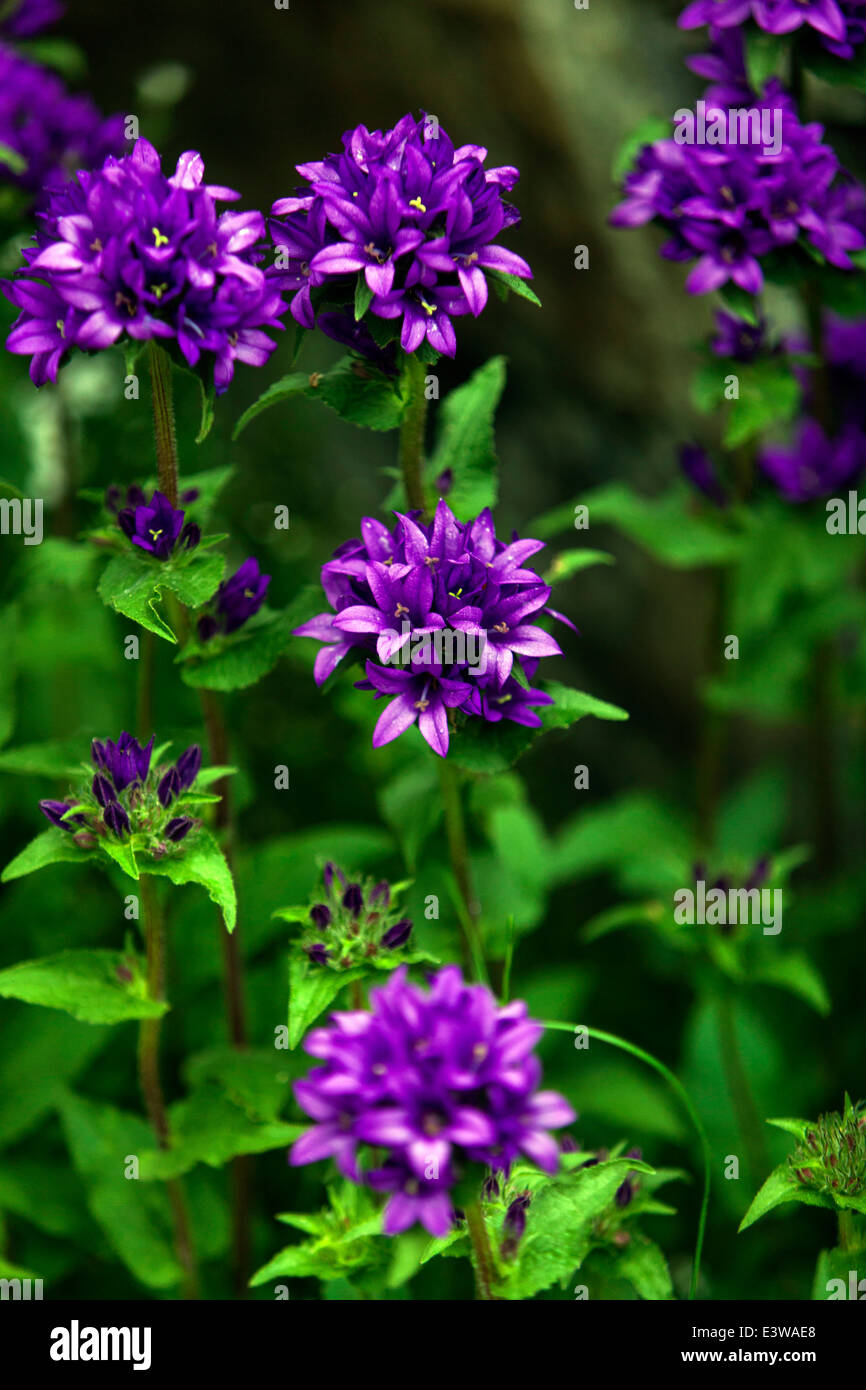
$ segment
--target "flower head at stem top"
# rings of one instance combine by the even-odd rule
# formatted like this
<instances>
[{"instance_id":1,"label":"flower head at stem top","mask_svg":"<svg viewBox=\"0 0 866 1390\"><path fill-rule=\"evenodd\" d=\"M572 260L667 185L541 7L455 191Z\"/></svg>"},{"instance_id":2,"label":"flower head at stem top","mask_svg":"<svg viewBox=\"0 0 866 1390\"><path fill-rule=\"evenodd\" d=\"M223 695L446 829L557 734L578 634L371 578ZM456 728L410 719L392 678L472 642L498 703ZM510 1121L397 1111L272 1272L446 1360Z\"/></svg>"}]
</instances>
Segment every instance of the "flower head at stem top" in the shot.
<instances>
[{"instance_id":1,"label":"flower head at stem top","mask_svg":"<svg viewBox=\"0 0 866 1390\"><path fill-rule=\"evenodd\" d=\"M467 1170L477 1166L479 1184L485 1167L505 1175L521 1155L551 1174L558 1168L559 1148L549 1131L572 1122L575 1113L560 1094L538 1089L542 1071L534 1050L542 1031L520 1000L501 1007L486 986L466 984L457 966L446 966L430 977L428 990L409 983L403 965L396 970L386 986L371 991L371 1012L335 1013L328 1026L311 1031L304 1048L321 1063L294 1087L298 1102L316 1123L291 1150L291 1163L302 1164L334 1156L343 1175L389 1193L384 1230L393 1235L420 1221L432 1235L446 1235L453 1222L452 1190Z\"/></svg>"},{"instance_id":2,"label":"flower head at stem top","mask_svg":"<svg viewBox=\"0 0 866 1390\"><path fill-rule=\"evenodd\" d=\"M184 511L173 507L164 494L157 490L153 494L149 502L143 501L124 508L117 513L117 521L120 528L133 545L162 561L168 560L178 549L192 550L199 544L201 533L197 524L186 520Z\"/></svg>"}]
</instances>

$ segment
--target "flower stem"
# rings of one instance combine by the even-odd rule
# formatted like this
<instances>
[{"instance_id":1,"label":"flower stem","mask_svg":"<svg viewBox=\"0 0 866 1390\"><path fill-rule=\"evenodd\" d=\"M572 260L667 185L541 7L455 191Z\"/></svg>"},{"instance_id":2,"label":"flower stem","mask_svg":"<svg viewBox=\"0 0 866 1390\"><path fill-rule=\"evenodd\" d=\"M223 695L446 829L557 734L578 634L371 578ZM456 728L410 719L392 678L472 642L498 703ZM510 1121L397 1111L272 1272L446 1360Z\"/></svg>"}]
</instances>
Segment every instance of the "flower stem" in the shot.
<instances>
[{"instance_id":1,"label":"flower stem","mask_svg":"<svg viewBox=\"0 0 866 1390\"><path fill-rule=\"evenodd\" d=\"M480 905L473 888L459 783L455 769L443 758L440 764L440 783L445 825L451 865L463 909L460 915L467 955L479 979L484 979L485 969L480 929Z\"/></svg>"},{"instance_id":2,"label":"flower stem","mask_svg":"<svg viewBox=\"0 0 866 1390\"><path fill-rule=\"evenodd\" d=\"M597 1029L580 1026L587 1036L606 1043L643 1061L663 1077L680 1101L687 1113L698 1136L703 1156L703 1191L696 1238L695 1253L690 1284L689 1299L693 1300L697 1293L709 1203L711 1179L712 1153L706 1131L698 1113L686 1089L676 1076L667 1066L645 1050L615 1035ZM552 1030L575 1033L579 1025L558 1021L545 1021L542 1026Z\"/></svg>"},{"instance_id":3,"label":"flower stem","mask_svg":"<svg viewBox=\"0 0 866 1390\"><path fill-rule=\"evenodd\" d=\"M753 1179L757 1182L770 1167L762 1119L756 1103L737 1037L733 995L727 987L719 998L718 1009L719 1035L721 1044L723 1069L740 1133L743 1138L747 1159Z\"/></svg>"},{"instance_id":4,"label":"flower stem","mask_svg":"<svg viewBox=\"0 0 866 1390\"><path fill-rule=\"evenodd\" d=\"M250 1215L252 1160L249 1155L237 1155L231 1165L232 1195L232 1241L234 1284L237 1297L247 1295L250 1260ZM234 1048L244 1050L248 1045L242 956L240 946L240 922L236 922L234 931L228 933L218 913L218 929L223 959L223 984L229 1035ZM229 756L228 737L223 703L214 692L200 687L199 694L207 734L209 761L212 766L226 766ZM214 784L213 791L222 798L216 805L215 821L229 870L234 879L234 812L230 778L226 777Z\"/></svg>"},{"instance_id":5,"label":"flower stem","mask_svg":"<svg viewBox=\"0 0 866 1390\"><path fill-rule=\"evenodd\" d=\"M166 1149L169 1145L169 1125L159 1073L159 1052L162 1017L141 1019L139 1027L138 1064L140 1085L147 1114L159 1148ZM155 888L150 878L145 875L139 880L143 912L146 949L148 998L162 1002L165 995L165 927ZM191 1231L182 1185L179 1179L167 1180L166 1187L172 1212L176 1253L183 1273L184 1298L198 1299L198 1272Z\"/></svg>"},{"instance_id":6,"label":"flower stem","mask_svg":"<svg viewBox=\"0 0 866 1390\"><path fill-rule=\"evenodd\" d=\"M467 1206L465 1213L473 1252L473 1264L476 1280L476 1299L480 1301L495 1301L495 1296L492 1291L494 1268L492 1252L488 1234L483 1215L480 1200L476 1200Z\"/></svg>"},{"instance_id":7,"label":"flower stem","mask_svg":"<svg viewBox=\"0 0 866 1390\"><path fill-rule=\"evenodd\" d=\"M173 507L177 507L178 495L178 461L171 376L171 361L165 349L158 345L153 338L148 343L148 361L152 390L152 401L159 490L166 496Z\"/></svg>"},{"instance_id":8,"label":"flower stem","mask_svg":"<svg viewBox=\"0 0 866 1390\"><path fill-rule=\"evenodd\" d=\"M405 355L403 379L408 398L400 430L399 449L399 460L409 509L426 512L427 508L423 479L425 424L427 407L424 366L412 352Z\"/></svg>"},{"instance_id":9,"label":"flower stem","mask_svg":"<svg viewBox=\"0 0 866 1390\"><path fill-rule=\"evenodd\" d=\"M842 1251L847 1253L859 1250L860 1246L857 1233L855 1214L852 1210L839 1210L838 1215L838 1248Z\"/></svg>"}]
</instances>

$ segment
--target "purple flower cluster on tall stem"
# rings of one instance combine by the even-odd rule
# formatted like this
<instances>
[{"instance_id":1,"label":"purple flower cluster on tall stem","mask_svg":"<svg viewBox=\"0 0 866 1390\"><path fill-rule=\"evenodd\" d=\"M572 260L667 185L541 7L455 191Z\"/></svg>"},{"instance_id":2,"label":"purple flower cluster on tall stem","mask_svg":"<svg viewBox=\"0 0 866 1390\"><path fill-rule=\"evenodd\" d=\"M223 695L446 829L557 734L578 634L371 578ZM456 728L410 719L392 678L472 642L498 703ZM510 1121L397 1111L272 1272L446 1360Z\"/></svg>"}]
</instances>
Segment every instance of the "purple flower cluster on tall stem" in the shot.
<instances>
[{"instance_id":1,"label":"purple flower cluster on tall stem","mask_svg":"<svg viewBox=\"0 0 866 1390\"><path fill-rule=\"evenodd\" d=\"M538 1090L542 1068L533 1052L544 1028L529 1018L522 1000L501 1007L486 986L466 984L458 967L447 966L431 976L429 992L409 982L401 965L384 987L370 991L371 1011L333 1014L329 1026L311 1031L304 1049L322 1063L294 1087L298 1102L316 1124L292 1146L290 1160L295 1166L334 1156L343 1175L391 1194L385 1213L384 1231L393 1235L420 1221L434 1237L446 1235L454 1220L451 1192L469 1164L507 1175L516 1159L526 1157L550 1174L558 1168L559 1148L549 1130L571 1123L576 1116L564 1098L556 1092Z\"/></svg>"},{"instance_id":2,"label":"purple flower cluster on tall stem","mask_svg":"<svg viewBox=\"0 0 866 1390\"><path fill-rule=\"evenodd\" d=\"M201 766L201 749L193 744L170 766L151 767L154 738L143 747L132 734L123 731L117 741L93 739L91 757L95 772L89 787L80 788L68 801L42 800L39 808L52 824L70 833L82 848L90 848L107 835L116 840L138 835L149 852L158 857L184 839L197 822L189 815L171 813L172 804L193 786Z\"/></svg>"},{"instance_id":3,"label":"purple flower cluster on tall stem","mask_svg":"<svg viewBox=\"0 0 866 1390\"><path fill-rule=\"evenodd\" d=\"M70 94L61 78L0 42L0 183L10 183L21 189L40 209L48 204L51 190L59 187L79 169L102 163L109 154L121 154L125 148L123 117L104 118L88 96Z\"/></svg>"},{"instance_id":4,"label":"purple flower cluster on tall stem","mask_svg":"<svg viewBox=\"0 0 866 1390\"><path fill-rule=\"evenodd\" d=\"M262 366L277 345L264 329L282 327L283 299L260 266L264 220L260 212L217 211L217 204L241 196L229 188L205 184L203 158L193 150L180 155L174 175L162 174L159 154L149 142L140 138L129 156L107 159L99 170L79 173L77 179L52 194L36 236L36 244L23 252L27 264L3 290L21 312L6 342L10 351L32 356L31 375L37 385L56 378L58 366L73 346L92 352L126 340L173 342L189 368L212 371L217 394L226 391L233 376L235 360Z\"/></svg>"},{"instance_id":5,"label":"purple flower cluster on tall stem","mask_svg":"<svg viewBox=\"0 0 866 1390\"><path fill-rule=\"evenodd\" d=\"M553 703L544 692L531 689L514 675L515 659L530 680L541 657L561 655L561 648L547 632L527 620L543 611L573 627L569 619L547 607L550 589L525 562L544 547L542 541L526 539L498 540L489 508L471 522L459 523L441 498L431 523L425 523L419 513L399 514L393 530L369 516L362 521L362 540L347 541L322 568L322 584L333 612L321 614L295 630L297 635L313 637L324 644L313 668L317 684L323 683L347 653L367 654L366 677L357 687L391 698L375 727L373 743L377 748L393 740L416 723L431 749L444 758L449 749L449 711L491 722L507 719L534 728L541 724L535 707Z\"/></svg>"},{"instance_id":6,"label":"purple flower cluster on tall stem","mask_svg":"<svg viewBox=\"0 0 866 1390\"><path fill-rule=\"evenodd\" d=\"M614 226L633 227L657 220L671 235L660 253L668 259L695 263L687 279L686 288L694 294L717 290L730 283L751 294L759 294L764 287L763 257L790 248L802 239L838 268L853 269L850 253L866 247L866 198L862 188L843 170L833 150L822 142L822 127L801 124L787 97L776 96L753 103L756 112L769 112L781 125L781 144L778 154L766 153L763 145L728 141L718 144L679 143L673 136L643 147L623 186L627 197L610 217Z\"/></svg>"},{"instance_id":7,"label":"purple flower cluster on tall stem","mask_svg":"<svg viewBox=\"0 0 866 1390\"><path fill-rule=\"evenodd\" d=\"M311 329L316 324L317 298L337 307L353 307L356 279L363 274L371 313L379 319L400 320L400 345L410 353L426 342L436 351L452 357L456 351L455 316L481 314L488 297L487 272L500 272L528 280L533 274L525 259L498 243L499 235L520 220L518 211L503 199L520 177L515 167L485 168L487 150L475 144L456 147L435 118L405 115L392 130L370 132L363 124L343 134L343 151L296 167L306 183L274 203L270 227L279 254L271 275L280 286L293 293L291 309L298 322Z\"/></svg>"}]
</instances>

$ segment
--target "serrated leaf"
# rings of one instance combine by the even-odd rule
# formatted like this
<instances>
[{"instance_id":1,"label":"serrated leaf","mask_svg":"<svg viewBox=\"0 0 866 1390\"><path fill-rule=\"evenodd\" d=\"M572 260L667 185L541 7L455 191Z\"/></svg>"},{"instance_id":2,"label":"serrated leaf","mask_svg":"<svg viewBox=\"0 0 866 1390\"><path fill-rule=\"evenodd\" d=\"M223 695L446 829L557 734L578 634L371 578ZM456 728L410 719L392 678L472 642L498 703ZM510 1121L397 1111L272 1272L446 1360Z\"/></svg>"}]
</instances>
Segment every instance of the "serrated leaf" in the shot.
<instances>
[{"instance_id":1,"label":"serrated leaf","mask_svg":"<svg viewBox=\"0 0 866 1390\"><path fill-rule=\"evenodd\" d=\"M208 655L207 644L196 644L191 655L185 650L178 655L183 681L189 686L221 691L228 691L246 688L264 677L274 667L289 645L292 629L285 613L267 613L260 622L248 623L227 640L213 639L215 651Z\"/></svg>"},{"instance_id":2,"label":"serrated leaf","mask_svg":"<svg viewBox=\"0 0 866 1390\"><path fill-rule=\"evenodd\" d=\"M426 477L431 490L440 474L449 470L453 479L447 498L449 506L459 521L473 518L486 507L495 505L498 493L497 468L493 423L496 410L505 384L506 360L502 355L491 359L475 372L469 380L446 396L439 411L439 431L436 447L426 467Z\"/></svg>"},{"instance_id":3,"label":"serrated leaf","mask_svg":"<svg viewBox=\"0 0 866 1390\"><path fill-rule=\"evenodd\" d=\"M52 827L35 838L7 865L0 876L0 882L9 882L55 863L74 862L94 862L99 856L93 852L79 847L67 832Z\"/></svg>"},{"instance_id":4,"label":"serrated leaf","mask_svg":"<svg viewBox=\"0 0 866 1390\"><path fill-rule=\"evenodd\" d=\"M197 884L204 887L209 897L221 910L226 928L230 932L234 930L237 909L235 887L228 864L218 843L210 832L203 827L193 832L182 842L181 853L158 859L148 858L142 872L167 878L176 884Z\"/></svg>"},{"instance_id":5,"label":"serrated leaf","mask_svg":"<svg viewBox=\"0 0 866 1390\"><path fill-rule=\"evenodd\" d=\"M675 1298L670 1271L665 1255L659 1246L638 1232L631 1232L631 1238L627 1246L616 1254L615 1261L616 1273L630 1283L642 1299L652 1301L666 1301Z\"/></svg>"},{"instance_id":6,"label":"serrated leaf","mask_svg":"<svg viewBox=\"0 0 866 1390\"><path fill-rule=\"evenodd\" d=\"M173 644L177 641L175 634L158 610L163 591L168 589L185 605L196 609L212 597L222 578L224 560L221 555L204 554L184 564L168 561L161 563L142 558L130 552L124 552L111 559L99 580L98 593L107 605Z\"/></svg>"},{"instance_id":7,"label":"serrated leaf","mask_svg":"<svg viewBox=\"0 0 866 1390\"><path fill-rule=\"evenodd\" d=\"M528 301L538 307L543 307L541 301L528 283L524 280L510 273L494 269L489 268L485 270L486 277L493 282L495 286L502 286L507 290Z\"/></svg>"},{"instance_id":8,"label":"serrated leaf","mask_svg":"<svg viewBox=\"0 0 866 1390\"><path fill-rule=\"evenodd\" d=\"M294 1049L315 1021L329 1006L346 985L363 977L364 969L356 968L341 971L313 964L304 957L292 956L290 961L289 978L289 1007L288 1036L289 1048Z\"/></svg>"},{"instance_id":9,"label":"serrated leaf","mask_svg":"<svg viewBox=\"0 0 866 1390\"><path fill-rule=\"evenodd\" d=\"M774 1170L759 1190L749 1207L739 1226L739 1232L743 1231L769 1212L780 1205L795 1201L803 1204L833 1209L834 1204L832 1200L822 1194L800 1185L785 1162Z\"/></svg>"},{"instance_id":10,"label":"serrated leaf","mask_svg":"<svg viewBox=\"0 0 866 1390\"><path fill-rule=\"evenodd\" d=\"M539 736L551 730L568 728L585 716L624 721L629 715L619 707L582 692L549 681L535 683L535 687L552 696L555 704L537 708L542 723L540 728L530 728L505 720L493 725L480 719L471 719L452 739L448 756L459 766L469 771L491 773L504 771L528 750Z\"/></svg>"},{"instance_id":11,"label":"serrated leaf","mask_svg":"<svg viewBox=\"0 0 866 1390\"><path fill-rule=\"evenodd\" d=\"M112 1024L134 1019L159 1017L166 1012L169 1005L143 997L140 972L135 971L132 981L126 981L118 975L118 969L131 970L130 954L106 950L65 950L54 955L17 964L0 972L0 996L64 1011L82 1022L93 1024Z\"/></svg>"}]
</instances>

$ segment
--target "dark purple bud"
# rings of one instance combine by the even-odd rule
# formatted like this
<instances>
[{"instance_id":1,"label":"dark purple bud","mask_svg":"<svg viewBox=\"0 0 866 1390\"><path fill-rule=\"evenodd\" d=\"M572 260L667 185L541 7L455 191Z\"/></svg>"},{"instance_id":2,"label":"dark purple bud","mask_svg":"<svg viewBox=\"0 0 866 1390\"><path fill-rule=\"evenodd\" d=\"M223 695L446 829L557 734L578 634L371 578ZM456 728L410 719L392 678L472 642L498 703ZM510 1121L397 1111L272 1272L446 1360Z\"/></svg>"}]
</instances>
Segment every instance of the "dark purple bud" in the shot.
<instances>
[{"instance_id":1,"label":"dark purple bud","mask_svg":"<svg viewBox=\"0 0 866 1390\"><path fill-rule=\"evenodd\" d=\"M522 1192L510 1204L506 1212L504 1224L505 1233L514 1240L518 1242L525 1232L527 1211L530 1204L530 1196L529 1192Z\"/></svg>"},{"instance_id":2,"label":"dark purple bud","mask_svg":"<svg viewBox=\"0 0 866 1390\"><path fill-rule=\"evenodd\" d=\"M181 790L186 790L190 788L195 780L201 767L202 755L200 746L195 744L188 747L178 758L176 765Z\"/></svg>"},{"instance_id":3,"label":"dark purple bud","mask_svg":"<svg viewBox=\"0 0 866 1390\"><path fill-rule=\"evenodd\" d=\"M642 1160L642 1150L638 1146L627 1151L626 1157L635 1159L639 1161Z\"/></svg>"},{"instance_id":4,"label":"dark purple bud","mask_svg":"<svg viewBox=\"0 0 866 1390\"><path fill-rule=\"evenodd\" d=\"M183 528L180 535L179 542L180 547L190 550L196 548L201 540L201 531L199 526L195 523L187 523Z\"/></svg>"},{"instance_id":5,"label":"dark purple bud","mask_svg":"<svg viewBox=\"0 0 866 1390\"><path fill-rule=\"evenodd\" d=\"M111 485L106 490L104 498L104 505L106 509L112 513L117 513L121 492L119 487L115 485Z\"/></svg>"},{"instance_id":6,"label":"dark purple bud","mask_svg":"<svg viewBox=\"0 0 866 1390\"><path fill-rule=\"evenodd\" d=\"M389 950L395 950L405 945L408 940L413 928L411 920L404 918L393 925L385 932L381 940L382 947Z\"/></svg>"},{"instance_id":7,"label":"dark purple bud","mask_svg":"<svg viewBox=\"0 0 866 1390\"><path fill-rule=\"evenodd\" d=\"M323 965L327 964L330 953L323 943L317 943L304 948L311 962L319 965Z\"/></svg>"},{"instance_id":8,"label":"dark purple bud","mask_svg":"<svg viewBox=\"0 0 866 1390\"><path fill-rule=\"evenodd\" d=\"M756 862L748 879L746 885L747 890L759 887L766 882L769 875L770 865L770 860L766 857L762 857Z\"/></svg>"},{"instance_id":9,"label":"dark purple bud","mask_svg":"<svg viewBox=\"0 0 866 1390\"><path fill-rule=\"evenodd\" d=\"M180 793L181 787L180 779L177 768L173 766L164 774L159 783L158 790L158 798L162 806L167 809Z\"/></svg>"},{"instance_id":10,"label":"dark purple bud","mask_svg":"<svg viewBox=\"0 0 866 1390\"><path fill-rule=\"evenodd\" d=\"M186 816L172 818L167 824L164 832L168 839L175 843L178 843L183 840L196 823L192 817Z\"/></svg>"},{"instance_id":11,"label":"dark purple bud","mask_svg":"<svg viewBox=\"0 0 866 1390\"><path fill-rule=\"evenodd\" d=\"M310 918L314 925L323 930L327 928L331 922L331 911L325 904L315 904L310 911Z\"/></svg>"},{"instance_id":12,"label":"dark purple bud","mask_svg":"<svg viewBox=\"0 0 866 1390\"><path fill-rule=\"evenodd\" d=\"M135 484L131 484L127 491L126 502L129 507L136 507L142 505L146 505L146 496L142 488Z\"/></svg>"},{"instance_id":13,"label":"dark purple bud","mask_svg":"<svg viewBox=\"0 0 866 1390\"><path fill-rule=\"evenodd\" d=\"M105 774L98 773L93 777L92 789L93 794L99 804L104 808L117 799L114 787L111 781Z\"/></svg>"},{"instance_id":14,"label":"dark purple bud","mask_svg":"<svg viewBox=\"0 0 866 1390\"><path fill-rule=\"evenodd\" d=\"M633 1186L630 1180L626 1179L617 1190L615 1196L615 1203L618 1208L622 1209L628 1206L632 1199L634 1194Z\"/></svg>"},{"instance_id":15,"label":"dark purple bud","mask_svg":"<svg viewBox=\"0 0 866 1390\"><path fill-rule=\"evenodd\" d=\"M371 891L369 897L369 904L372 905L381 903L382 910L387 909L390 902L390 885L385 881L380 881Z\"/></svg>"},{"instance_id":16,"label":"dark purple bud","mask_svg":"<svg viewBox=\"0 0 866 1390\"><path fill-rule=\"evenodd\" d=\"M199 640L203 642L211 640L215 636L218 631L218 624L215 618L211 614L207 614L200 617L197 624L197 633Z\"/></svg>"},{"instance_id":17,"label":"dark purple bud","mask_svg":"<svg viewBox=\"0 0 866 1390\"><path fill-rule=\"evenodd\" d=\"M132 971L130 971L128 967L122 965L118 965L115 972L118 979L125 983L128 983L132 981L134 977Z\"/></svg>"},{"instance_id":18,"label":"dark purple bud","mask_svg":"<svg viewBox=\"0 0 866 1390\"><path fill-rule=\"evenodd\" d=\"M342 905L355 916L358 916L363 906L363 894L359 884L353 883L348 886L343 896Z\"/></svg>"},{"instance_id":19,"label":"dark purple bud","mask_svg":"<svg viewBox=\"0 0 866 1390\"><path fill-rule=\"evenodd\" d=\"M94 738L91 745L91 754L92 760L95 766L100 769L106 767L106 748L104 743Z\"/></svg>"},{"instance_id":20,"label":"dark purple bud","mask_svg":"<svg viewBox=\"0 0 866 1390\"><path fill-rule=\"evenodd\" d=\"M575 1139L570 1134L566 1134L560 1137L560 1151L563 1153L572 1153L579 1152L579 1147Z\"/></svg>"},{"instance_id":21,"label":"dark purple bud","mask_svg":"<svg viewBox=\"0 0 866 1390\"><path fill-rule=\"evenodd\" d=\"M450 491L453 484L453 469L447 468L440 473L435 481L435 488L438 497L445 497Z\"/></svg>"},{"instance_id":22,"label":"dark purple bud","mask_svg":"<svg viewBox=\"0 0 866 1390\"><path fill-rule=\"evenodd\" d=\"M181 493L180 500L185 506L197 500L200 495L199 489L195 488L190 488Z\"/></svg>"},{"instance_id":23,"label":"dark purple bud","mask_svg":"<svg viewBox=\"0 0 866 1390\"><path fill-rule=\"evenodd\" d=\"M131 508L125 508L118 512L117 517L118 524L120 528L127 537L131 539L135 533L136 521L135 509Z\"/></svg>"},{"instance_id":24,"label":"dark purple bud","mask_svg":"<svg viewBox=\"0 0 866 1390\"><path fill-rule=\"evenodd\" d=\"M346 887L346 877L338 867L329 861L324 865L323 876L326 889L331 894L335 877L341 887Z\"/></svg>"},{"instance_id":25,"label":"dark purple bud","mask_svg":"<svg viewBox=\"0 0 866 1390\"><path fill-rule=\"evenodd\" d=\"M120 838L129 833L130 829L129 817L119 802L113 801L104 809L103 819L107 828Z\"/></svg>"},{"instance_id":26,"label":"dark purple bud","mask_svg":"<svg viewBox=\"0 0 866 1390\"><path fill-rule=\"evenodd\" d=\"M71 833L75 830L72 820L64 822L63 817L73 803L69 803L52 800L41 800L39 804L39 808L52 824Z\"/></svg>"},{"instance_id":27,"label":"dark purple bud","mask_svg":"<svg viewBox=\"0 0 866 1390\"><path fill-rule=\"evenodd\" d=\"M489 1173L482 1183L482 1198L487 1202L495 1201L498 1196L500 1191L498 1177L493 1173Z\"/></svg>"}]
</instances>

